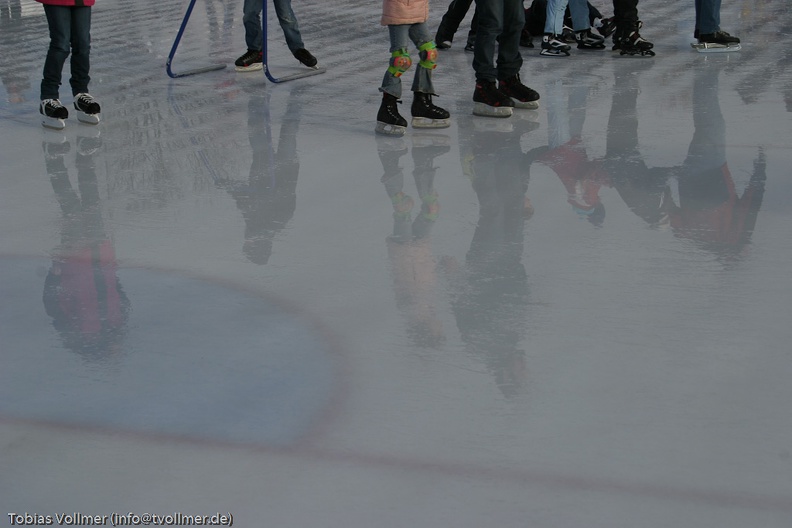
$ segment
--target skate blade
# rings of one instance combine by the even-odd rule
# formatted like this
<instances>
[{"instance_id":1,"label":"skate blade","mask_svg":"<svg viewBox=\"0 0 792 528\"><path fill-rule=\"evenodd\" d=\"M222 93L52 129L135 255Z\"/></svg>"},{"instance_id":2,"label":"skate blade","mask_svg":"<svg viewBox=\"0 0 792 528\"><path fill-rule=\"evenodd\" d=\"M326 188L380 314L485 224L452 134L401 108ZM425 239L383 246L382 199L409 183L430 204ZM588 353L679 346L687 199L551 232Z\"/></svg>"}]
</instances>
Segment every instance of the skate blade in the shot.
<instances>
[{"instance_id":1,"label":"skate blade","mask_svg":"<svg viewBox=\"0 0 792 528\"><path fill-rule=\"evenodd\" d=\"M426 129L439 128L446 128L450 127L450 119L434 119L422 117L413 117L411 121L412 128L422 128Z\"/></svg>"},{"instance_id":2,"label":"skate blade","mask_svg":"<svg viewBox=\"0 0 792 528\"><path fill-rule=\"evenodd\" d=\"M512 96L512 100L515 108L524 109L529 109L534 110L539 108L539 104L538 101L521 101L513 97Z\"/></svg>"},{"instance_id":3,"label":"skate blade","mask_svg":"<svg viewBox=\"0 0 792 528\"><path fill-rule=\"evenodd\" d=\"M513 112L512 107L493 107L484 103L474 102L473 110L473 114L478 116L489 117L507 118L511 116Z\"/></svg>"},{"instance_id":4,"label":"skate blade","mask_svg":"<svg viewBox=\"0 0 792 528\"><path fill-rule=\"evenodd\" d=\"M44 116L42 119L42 125L46 128L54 130L63 130L66 126L65 120Z\"/></svg>"},{"instance_id":5,"label":"skate blade","mask_svg":"<svg viewBox=\"0 0 792 528\"><path fill-rule=\"evenodd\" d=\"M82 112L78 111L76 112L78 121L85 124L92 124L94 125L100 123L100 114L89 114Z\"/></svg>"},{"instance_id":6,"label":"skate blade","mask_svg":"<svg viewBox=\"0 0 792 528\"><path fill-rule=\"evenodd\" d=\"M450 138L444 135L426 134L416 134L411 137L412 147L450 147L451 143Z\"/></svg>"},{"instance_id":7,"label":"skate blade","mask_svg":"<svg viewBox=\"0 0 792 528\"><path fill-rule=\"evenodd\" d=\"M403 136L406 131L406 127L384 123L382 122L378 122L375 128L375 132L381 134L391 136Z\"/></svg>"},{"instance_id":8,"label":"skate blade","mask_svg":"<svg viewBox=\"0 0 792 528\"><path fill-rule=\"evenodd\" d=\"M235 66L235 71L240 72L251 72L260 71L264 68L262 63L256 63L254 64L246 67L242 66Z\"/></svg>"},{"instance_id":9,"label":"skate blade","mask_svg":"<svg viewBox=\"0 0 792 528\"><path fill-rule=\"evenodd\" d=\"M550 50L542 49L540 52L540 56L551 57L566 57L570 56L570 52L565 50Z\"/></svg>"},{"instance_id":10,"label":"skate blade","mask_svg":"<svg viewBox=\"0 0 792 528\"><path fill-rule=\"evenodd\" d=\"M642 52L637 51L633 52L621 50L618 56L624 56L635 57L642 58L653 57L657 54L653 50L649 50Z\"/></svg>"},{"instance_id":11,"label":"skate blade","mask_svg":"<svg viewBox=\"0 0 792 528\"><path fill-rule=\"evenodd\" d=\"M691 43L691 47L700 53L732 52L741 50L741 45L740 43L729 45L720 44L712 43Z\"/></svg>"}]
</instances>

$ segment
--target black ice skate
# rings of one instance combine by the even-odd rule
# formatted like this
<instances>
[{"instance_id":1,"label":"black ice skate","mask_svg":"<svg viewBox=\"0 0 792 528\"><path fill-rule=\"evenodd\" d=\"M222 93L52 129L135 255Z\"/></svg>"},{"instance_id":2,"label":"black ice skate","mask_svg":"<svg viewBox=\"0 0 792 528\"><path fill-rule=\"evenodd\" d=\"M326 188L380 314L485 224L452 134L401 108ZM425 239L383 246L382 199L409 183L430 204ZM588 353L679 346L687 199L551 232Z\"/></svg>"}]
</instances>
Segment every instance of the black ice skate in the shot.
<instances>
[{"instance_id":1,"label":"black ice skate","mask_svg":"<svg viewBox=\"0 0 792 528\"><path fill-rule=\"evenodd\" d=\"M630 27L623 28L618 27L613 39L614 44L612 50L620 52L620 55L625 55L646 57L655 56L655 52L652 50L653 44L640 36L639 30L642 26L642 22L638 21Z\"/></svg>"},{"instance_id":2,"label":"black ice skate","mask_svg":"<svg viewBox=\"0 0 792 528\"><path fill-rule=\"evenodd\" d=\"M300 62L307 67L315 69L318 69L317 65L318 61L309 51L303 48L299 48L293 52L293 56Z\"/></svg>"},{"instance_id":3,"label":"black ice skate","mask_svg":"<svg viewBox=\"0 0 792 528\"><path fill-rule=\"evenodd\" d=\"M741 48L740 39L724 31L719 30L713 33L699 34L697 30L694 35L697 39L698 43L692 43L691 46L699 52L726 52L739 51Z\"/></svg>"},{"instance_id":4,"label":"black ice skate","mask_svg":"<svg viewBox=\"0 0 792 528\"><path fill-rule=\"evenodd\" d=\"M604 50L606 47L604 37L592 33L590 29L575 32L575 37L578 49L591 50Z\"/></svg>"},{"instance_id":5,"label":"black ice skate","mask_svg":"<svg viewBox=\"0 0 792 528\"><path fill-rule=\"evenodd\" d=\"M508 117L512 116L514 103L510 97L498 89L494 81L482 81L477 82L473 97L474 104L473 111L474 115L489 117Z\"/></svg>"},{"instance_id":6,"label":"black ice skate","mask_svg":"<svg viewBox=\"0 0 792 528\"><path fill-rule=\"evenodd\" d=\"M596 28L598 33L605 38L609 37L616 31L616 26L615 17L611 17L603 19L595 19L594 25Z\"/></svg>"},{"instance_id":7,"label":"black ice skate","mask_svg":"<svg viewBox=\"0 0 792 528\"><path fill-rule=\"evenodd\" d=\"M375 130L377 133L394 136L400 136L405 135L407 124L406 120L398 113L397 103L401 102L394 96L387 93L383 93L383 99L377 115L377 124Z\"/></svg>"},{"instance_id":8,"label":"black ice skate","mask_svg":"<svg viewBox=\"0 0 792 528\"><path fill-rule=\"evenodd\" d=\"M98 124L100 120L100 116L101 108L98 102L88 93L80 93L74 96L74 106L77 113L77 117L80 122L88 124Z\"/></svg>"},{"instance_id":9,"label":"black ice skate","mask_svg":"<svg viewBox=\"0 0 792 528\"><path fill-rule=\"evenodd\" d=\"M499 81L499 89L502 93L511 98L514 107L526 109L537 109L539 105L538 101L540 97L536 91L522 84L519 75L518 75Z\"/></svg>"},{"instance_id":10,"label":"black ice skate","mask_svg":"<svg viewBox=\"0 0 792 528\"><path fill-rule=\"evenodd\" d=\"M557 57L570 55L569 51L572 47L562 41L557 35L549 34L545 34L542 39L540 55L545 56Z\"/></svg>"},{"instance_id":11,"label":"black ice skate","mask_svg":"<svg viewBox=\"0 0 792 528\"><path fill-rule=\"evenodd\" d=\"M420 92L415 92L411 110L412 118L411 123L414 128L446 128L450 126L450 113L444 109L434 105L432 102L432 94Z\"/></svg>"},{"instance_id":12,"label":"black ice skate","mask_svg":"<svg viewBox=\"0 0 792 528\"><path fill-rule=\"evenodd\" d=\"M235 62L235 71L242 72L261 71L263 67L263 52L260 50L256 50L248 49L246 53L239 57Z\"/></svg>"},{"instance_id":13,"label":"black ice skate","mask_svg":"<svg viewBox=\"0 0 792 528\"><path fill-rule=\"evenodd\" d=\"M65 128L65 121L68 117L68 110L61 103L58 99L43 99L40 104L40 112L43 117L42 120L42 125L45 127L57 130L61 130Z\"/></svg>"}]
</instances>

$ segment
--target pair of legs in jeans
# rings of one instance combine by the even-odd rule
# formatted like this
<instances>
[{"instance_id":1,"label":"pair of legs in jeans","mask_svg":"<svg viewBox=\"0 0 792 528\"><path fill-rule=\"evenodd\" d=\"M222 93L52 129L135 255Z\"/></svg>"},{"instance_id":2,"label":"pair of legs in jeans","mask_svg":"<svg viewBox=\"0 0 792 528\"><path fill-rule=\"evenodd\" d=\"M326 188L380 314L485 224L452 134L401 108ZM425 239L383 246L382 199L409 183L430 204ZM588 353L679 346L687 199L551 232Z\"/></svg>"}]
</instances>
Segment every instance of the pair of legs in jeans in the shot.
<instances>
[{"instance_id":1,"label":"pair of legs in jeans","mask_svg":"<svg viewBox=\"0 0 792 528\"><path fill-rule=\"evenodd\" d=\"M44 65L40 93L41 99L59 99L59 88L61 84L63 66L71 53L71 74L70 83L73 95L80 93L87 93L90 80L90 41L91 7L77 7L48 5L44 4L44 8L49 27L50 43Z\"/></svg>"},{"instance_id":2,"label":"pair of legs in jeans","mask_svg":"<svg viewBox=\"0 0 792 528\"><path fill-rule=\"evenodd\" d=\"M246 44L249 50L261 51L263 47L263 40L262 25L260 17L263 7L263 0L244 0L243 9L243 24L245 28L245 36ZM305 48L302 40L296 17L291 6L291 0L273 0L276 15L283 31L288 48L293 54L296 50Z\"/></svg>"}]
</instances>

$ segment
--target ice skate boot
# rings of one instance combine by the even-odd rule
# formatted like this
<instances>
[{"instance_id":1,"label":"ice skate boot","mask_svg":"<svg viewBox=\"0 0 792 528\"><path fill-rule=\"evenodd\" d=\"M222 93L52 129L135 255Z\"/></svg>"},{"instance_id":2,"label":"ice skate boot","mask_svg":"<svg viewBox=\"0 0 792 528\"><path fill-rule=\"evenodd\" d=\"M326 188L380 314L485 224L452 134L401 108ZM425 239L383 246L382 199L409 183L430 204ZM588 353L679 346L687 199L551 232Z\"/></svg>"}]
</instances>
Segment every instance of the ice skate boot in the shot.
<instances>
[{"instance_id":1,"label":"ice skate boot","mask_svg":"<svg viewBox=\"0 0 792 528\"><path fill-rule=\"evenodd\" d=\"M655 52L652 50L653 44L640 36L639 30L642 26L642 21L637 21L630 27L623 28L618 27L613 40L614 44L612 50L620 52L620 55L640 56L642 57L655 56Z\"/></svg>"},{"instance_id":2,"label":"ice skate boot","mask_svg":"<svg viewBox=\"0 0 792 528\"><path fill-rule=\"evenodd\" d=\"M309 51L303 48L299 48L293 52L293 56L300 62L307 67L314 69L318 69L317 65L318 61Z\"/></svg>"},{"instance_id":3,"label":"ice skate boot","mask_svg":"<svg viewBox=\"0 0 792 528\"><path fill-rule=\"evenodd\" d=\"M489 117L510 117L513 112L512 108L514 105L510 96L505 94L497 88L495 82L483 80L477 82L473 97L474 104L473 111L474 115Z\"/></svg>"},{"instance_id":4,"label":"ice skate boot","mask_svg":"<svg viewBox=\"0 0 792 528\"><path fill-rule=\"evenodd\" d=\"M446 128L450 126L450 113L446 110L437 106L432 103L432 94L420 92L415 92L411 110L412 117L411 124L414 128Z\"/></svg>"},{"instance_id":5,"label":"ice skate boot","mask_svg":"<svg viewBox=\"0 0 792 528\"><path fill-rule=\"evenodd\" d=\"M615 17L611 17L603 19L595 19L593 25L597 31L602 37L607 38L611 36L616 30L616 26Z\"/></svg>"},{"instance_id":6,"label":"ice skate boot","mask_svg":"<svg viewBox=\"0 0 792 528\"><path fill-rule=\"evenodd\" d=\"M569 51L572 47L561 41L557 35L549 34L545 34L542 39L540 55L553 57L568 56L570 55Z\"/></svg>"},{"instance_id":7,"label":"ice skate boot","mask_svg":"<svg viewBox=\"0 0 792 528\"><path fill-rule=\"evenodd\" d=\"M531 48L535 47L533 43L532 37L531 33L527 29L523 28L520 38L519 45L520 47Z\"/></svg>"},{"instance_id":8,"label":"ice skate boot","mask_svg":"<svg viewBox=\"0 0 792 528\"><path fill-rule=\"evenodd\" d=\"M394 136L400 136L405 135L407 124L406 120L398 113L397 103L401 102L394 96L387 93L383 93L383 99L377 115L377 124L375 130L377 133Z\"/></svg>"},{"instance_id":9,"label":"ice skate boot","mask_svg":"<svg viewBox=\"0 0 792 528\"><path fill-rule=\"evenodd\" d=\"M43 117L42 120L42 125L47 128L58 130L61 130L65 128L65 121L68 117L68 110L61 103L58 99L43 99L40 104L40 112Z\"/></svg>"},{"instance_id":10,"label":"ice skate boot","mask_svg":"<svg viewBox=\"0 0 792 528\"><path fill-rule=\"evenodd\" d=\"M595 34L589 29L577 32L575 34L578 49L591 50L604 50L606 47L604 37Z\"/></svg>"},{"instance_id":11,"label":"ice skate boot","mask_svg":"<svg viewBox=\"0 0 792 528\"><path fill-rule=\"evenodd\" d=\"M77 113L77 117L80 122L88 124L98 124L100 121L100 116L101 108L98 102L88 93L80 93L74 96L74 106Z\"/></svg>"},{"instance_id":12,"label":"ice skate boot","mask_svg":"<svg viewBox=\"0 0 792 528\"><path fill-rule=\"evenodd\" d=\"M697 29L693 36L697 39L697 43L692 43L691 46L699 52L724 52L739 51L741 48L740 39L724 31L719 30L712 33L700 34Z\"/></svg>"},{"instance_id":13,"label":"ice skate boot","mask_svg":"<svg viewBox=\"0 0 792 528\"><path fill-rule=\"evenodd\" d=\"M511 98L514 107L525 109L537 109L539 105L538 102L540 95L534 90L522 84L519 75L518 75L499 81L499 89L502 93Z\"/></svg>"},{"instance_id":14,"label":"ice skate boot","mask_svg":"<svg viewBox=\"0 0 792 528\"><path fill-rule=\"evenodd\" d=\"M235 62L235 70L238 72L246 72L259 71L263 69L263 51L249 49L246 53L239 57Z\"/></svg>"}]
</instances>

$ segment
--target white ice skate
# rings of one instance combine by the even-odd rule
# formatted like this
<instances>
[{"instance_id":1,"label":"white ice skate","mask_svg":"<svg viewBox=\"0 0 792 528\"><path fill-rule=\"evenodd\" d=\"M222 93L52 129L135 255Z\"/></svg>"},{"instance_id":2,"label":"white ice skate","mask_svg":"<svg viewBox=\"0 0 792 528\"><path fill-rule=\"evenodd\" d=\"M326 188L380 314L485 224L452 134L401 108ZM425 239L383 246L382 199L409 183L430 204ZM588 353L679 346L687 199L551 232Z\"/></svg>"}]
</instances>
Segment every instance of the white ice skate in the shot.
<instances>
[{"instance_id":1,"label":"white ice skate","mask_svg":"<svg viewBox=\"0 0 792 528\"><path fill-rule=\"evenodd\" d=\"M101 110L100 106L90 94L86 93L80 93L74 96L74 106L77 113L78 121L88 124L98 124L100 121L100 114Z\"/></svg>"},{"instance_id":2,"label":"white ice skate","mask_svg":"<svg viewBox=\"0 0 792 528\"><path fill-rule=\"evenodd\" d=\"M66 125L64 120L68 118L68 111L61 103L58 99L43 99L40 104L40 113L42 116L42 124L44 127L56 130L63 130Z\"/></svg>"}]
</instances>

